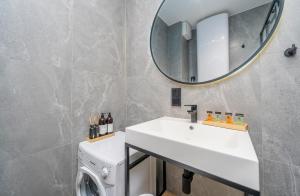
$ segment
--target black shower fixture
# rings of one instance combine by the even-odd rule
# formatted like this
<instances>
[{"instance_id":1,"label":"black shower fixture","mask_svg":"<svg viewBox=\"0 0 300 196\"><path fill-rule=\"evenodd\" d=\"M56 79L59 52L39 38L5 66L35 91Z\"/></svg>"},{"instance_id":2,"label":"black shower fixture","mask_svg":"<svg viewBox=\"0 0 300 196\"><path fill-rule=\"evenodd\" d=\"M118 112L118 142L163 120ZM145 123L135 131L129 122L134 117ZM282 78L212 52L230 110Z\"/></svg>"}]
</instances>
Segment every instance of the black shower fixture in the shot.
<instances>
[{"instance_id":1,"label":"black shower fixture","mask_svg":"<svg viewBox=\"0 0 300 196\"><path fill-rule=\"evenodd\" d=\"M295 56L297 52L297 48L295 44L292 44L292 47L285 50L284 55L287 57L291 57Z\"/></svg>"}]
</instances>

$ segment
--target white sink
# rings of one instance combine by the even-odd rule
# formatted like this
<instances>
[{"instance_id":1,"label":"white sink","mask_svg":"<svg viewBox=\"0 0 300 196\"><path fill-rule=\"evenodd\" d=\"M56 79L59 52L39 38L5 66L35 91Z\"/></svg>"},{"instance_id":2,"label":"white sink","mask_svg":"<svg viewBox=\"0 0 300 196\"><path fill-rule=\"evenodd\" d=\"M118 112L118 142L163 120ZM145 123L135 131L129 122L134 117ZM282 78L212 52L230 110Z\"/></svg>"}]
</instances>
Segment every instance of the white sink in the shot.
<instances>
[{"instance_id":1,"label":"white sink","mask_svg":"<svg viewBox=\"0 0 300 196\"><path fill-rule=\"evenodd\" d=\"M163 117L126 128L126 143L130 144L181 163L224 179L255 190L259 192L259 163L248 132L244 132L204 125L200 122L196 123L190 123L190 120L167 117ZM194 126L191 131L190 126Z\"/></svg>"}]
</instances>

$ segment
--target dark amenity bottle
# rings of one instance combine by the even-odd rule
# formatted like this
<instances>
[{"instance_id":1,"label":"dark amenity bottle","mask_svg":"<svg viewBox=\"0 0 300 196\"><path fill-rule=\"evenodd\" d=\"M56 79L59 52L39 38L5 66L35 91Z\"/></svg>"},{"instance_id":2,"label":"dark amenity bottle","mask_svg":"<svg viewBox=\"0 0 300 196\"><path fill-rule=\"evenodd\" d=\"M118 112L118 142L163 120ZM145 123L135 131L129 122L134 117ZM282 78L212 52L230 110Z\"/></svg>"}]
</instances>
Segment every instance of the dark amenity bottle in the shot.
<instances>
[{"instance_id":1,"label":"dark amenity bottle","mask_svg":"<svg viewBox=\"0 0 300 196\"><path fill-rule=\"evenodd\" d=\"M113 131L113 119L111 115L111 113L109 113L107 119L106 118L107 128L108 134L112 133Z\"/></svg>"},{"instance_id":2,"label":"dark amenity bottle","mask_svg":"<svg viewBox=\"0 0 300 196\"><path fill-rule=\"evenodd\" d=\"M104 115L105 114L101 113L101 116L99 120L99 128L100 136L106 135L107 133L106 121L104 117Z\"/></svg>"}]
</instances>

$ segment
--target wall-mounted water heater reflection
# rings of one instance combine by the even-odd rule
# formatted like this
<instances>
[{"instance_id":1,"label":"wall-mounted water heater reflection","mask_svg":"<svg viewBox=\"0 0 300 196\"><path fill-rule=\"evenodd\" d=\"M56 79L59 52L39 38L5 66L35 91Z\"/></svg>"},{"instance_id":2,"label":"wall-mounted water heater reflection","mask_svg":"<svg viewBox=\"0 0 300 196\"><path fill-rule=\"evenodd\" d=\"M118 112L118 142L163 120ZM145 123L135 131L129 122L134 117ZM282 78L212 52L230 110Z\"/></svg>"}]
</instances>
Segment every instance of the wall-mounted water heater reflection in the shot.
<instances>
[{"instance_id":1,"label":"wall-mounted water heater reflection","mask_svg":"<svg viewBox=\"0 0 300 196\"><path fill-rule=\"evenodd\" d=\"M182 22L182 35L186 40L190 40L192 37L192 29L191 25L187 22Z\"/></svg>"},{"instance_id":2,"label":"wall-mounted water heater reflection","mask_svg":"<svg viewBox=\"0 0 300 196\"><path fill-rule=\"evenodd\" d=\"M198 79L200 81L206 81L214 79L224 75L229 72L229 30L228 13L222 13L205 19L201 21L197 24L197 57Z\"/></svg>"}]
</instances>

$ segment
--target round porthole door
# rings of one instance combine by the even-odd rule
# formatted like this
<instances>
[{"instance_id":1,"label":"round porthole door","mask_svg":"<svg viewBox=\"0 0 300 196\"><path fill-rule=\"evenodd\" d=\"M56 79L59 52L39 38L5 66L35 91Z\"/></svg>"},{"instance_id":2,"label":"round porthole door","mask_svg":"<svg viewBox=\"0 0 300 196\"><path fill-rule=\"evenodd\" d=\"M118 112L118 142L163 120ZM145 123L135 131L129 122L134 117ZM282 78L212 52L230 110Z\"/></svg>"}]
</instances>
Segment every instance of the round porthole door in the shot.
<instances>
[{"instance_id":1,"label":"round porthole door","mask_svg":"<svg viewBox=\"0 0 300 196\"><path fill-rule=\"evenodd\" d=\"M76 196L107 196L106 193L105 189L103 185L97 176L91 171L87 168L85 167L81 167L78 172L76 180Z\"/></svg>"}]
</instances>

